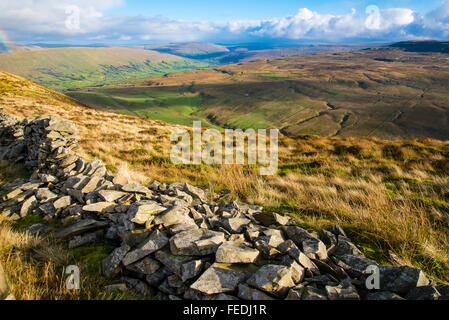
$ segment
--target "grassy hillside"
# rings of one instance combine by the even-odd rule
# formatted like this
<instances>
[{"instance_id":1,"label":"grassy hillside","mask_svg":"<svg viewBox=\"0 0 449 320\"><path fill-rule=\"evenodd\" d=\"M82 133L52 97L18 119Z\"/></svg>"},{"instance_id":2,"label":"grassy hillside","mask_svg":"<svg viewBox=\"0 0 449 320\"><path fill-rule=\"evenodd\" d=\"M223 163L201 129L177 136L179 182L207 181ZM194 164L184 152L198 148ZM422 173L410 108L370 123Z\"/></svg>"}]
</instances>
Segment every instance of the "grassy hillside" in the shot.
<instances>
[{"instance_id":1,"label":"grassy hillside","mask_svg":"<svg viewBox=\"0 0 449 320\"><path fill-rule=\"evenodd\" d=\"M348 51L366 48L368 46L361 44L356 44L338 45L334 44L322 45L304 45L284 44L250 43L245 44L219 45L210 43L198 42L188 42L186 43L160 44L154 45L139 46L139 48L161 52L194 59L201 60L214 66L271 58L304 54L313 54L321 52L338 51Z\"/></svg>"},{"instance_id":2,"label":"grassy hillside","mask_svg":"<svg viewBox=\"0 0 449 320\"><path fill-rule=\"evenodd\" d=\"M402 42L396 43L389 46L395 48L399 48L405 51L412 52L426 52L449 53L449 41L404 41Z\"/></svg>"},{"instance_id":3,"label":"grassy hillside","mask_svg":"<svg viewBox=\"0 0 449 320\"><path fill-rule=\"evenodd\" d=\"M411 53L396 49L383 48L350 52L324 53L262 60L199 70L191 70L160 77L101 88L91 88L77 92L70 92L69 95L89 105L107 107L137 114L150 118L185 124L194 116L221 127L255 128L276 127L289 136L312 133L324 136L373 136L387 139L429 137L445 140L449 139L449 55L437 53ZM189 112L177 112L174 119L172 113L189 105Z\"/></svg>"},{"instance_id":4,"label":"grassy hillside","mask_svg":"<svg viewBox=\"0 0 449 320\"><path fill-rule=\"evenodd\" d=\"M189 42L187 43L176 43L168 44L150 45L144 46L144 49L149 50L157 51L163 53L169 53L175 55L187 57L192 58L206 58L218 54L226 53L230 51L229 49L223 46L210 43L198 42Z\"/></svg>"},{"instance_id":5,"label":"grassy hillside","mask_svg":"<svg viewBox=\"0 0 449 320\"><path fill-rule=\"evenodd\" d=\"M8 43L0 42L0 55L1 53L14 52L26 52L30 51L41 50L42 48L36 45L20 45L12 43Z\"/></svg>"},{"instance_id":6,"label":"grassy hillside","mask_svg":"<svg viewBox=\"0 0 449 320\"><path fill-rule=\"evenodd\" d=\"M256 167L248 165L228 165L224 166L190 165L174 166L169 159L170 146L169 135L173 126L161 122L85 108L68 98L18 77L0 72L0 103L9 113L22 117L46 114L60 115L74 122L80 128L82 153L86 159L98 158L103 160L112 173L121 170L130 170L134 178L144 183L154 179L166 182L188 182L218 192L229 190L231 195L250 203L261 204L274 211L291 215L304 221L304 227L312 230L339 222L369 258L388 264L407 263L421 268L435 279L449 282L449 143L431 139L400 140L392 142L376 138L322 137L311 135L300 135L293 138L281 137L279 148L279 172L273 176L260 176Z\"/></svg>"},{"instance_id":7,"label":"grassy hillside","mask_svg":"<svg viewBox=\"0 0 449 320\"><path fill-rule=\"evenodd\" d=\"M0 54L0 70L14 73L55 89L63 89L79 87L90 85L102 85L130 79L140 78L193 68L205 67L207 64L168 54L164 54L148 50L124 48L105 48L70 47L66 48L57 48L28 52L16 52Z\"/></svg>"}]
</instances>

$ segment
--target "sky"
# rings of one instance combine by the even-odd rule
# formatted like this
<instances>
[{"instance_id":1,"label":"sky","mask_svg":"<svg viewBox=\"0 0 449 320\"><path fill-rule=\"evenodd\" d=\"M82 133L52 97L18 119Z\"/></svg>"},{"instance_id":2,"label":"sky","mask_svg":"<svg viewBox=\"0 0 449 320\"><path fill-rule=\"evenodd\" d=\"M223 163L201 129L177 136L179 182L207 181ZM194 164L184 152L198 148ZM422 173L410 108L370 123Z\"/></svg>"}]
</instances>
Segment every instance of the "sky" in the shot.
<instances>
[{"instance_id":1,"label":"sky","mask_svg":"<svg viewBox=\"0 0 449 320\"><path fill-rule=\"evenodd\" d=\"M225 1L205 0L157 0L20 0L8 1L0 0L0 42L35 43L71 43L140 44L166 42L206 41L220 43L269 42L322 43L391 42L403 40L435 39L442 40L449 40L449 0L366 0L320 1L278 0L274 1L258 0L229 0Z\"/></svg>"}]
</instances>

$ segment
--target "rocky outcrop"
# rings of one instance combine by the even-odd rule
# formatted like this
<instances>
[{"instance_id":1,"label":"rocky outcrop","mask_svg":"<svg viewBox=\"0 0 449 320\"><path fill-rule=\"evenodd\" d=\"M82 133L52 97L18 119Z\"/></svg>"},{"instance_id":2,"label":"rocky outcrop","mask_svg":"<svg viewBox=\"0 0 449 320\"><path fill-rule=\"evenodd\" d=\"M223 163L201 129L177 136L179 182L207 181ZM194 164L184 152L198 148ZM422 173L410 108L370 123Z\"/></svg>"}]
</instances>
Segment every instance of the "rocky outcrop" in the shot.
<instances>
[{"instance_id":1,"label":"rocky outcrop","mask_svg":"<svg viewBox=\"0 0 449 320\"><path fill-rule=\"evenodd\" d=\"M77 143L76 128L64 119L41 117L20 122L0 113L0 142L3 149L17 148L14 157L4 156L8 161L23 161L33 172L30 181L18 180L3 186L0 213L9 219L18 219L30 214L39 214L45 219L58 218L72 225L56 231L41 224L28 228L31 233L51 233L54 237L67 241L70 248L99 243L113 244L117 248L100 264L105 277L117 279L117 285L108 286L107 290L127 288L149 296L155 295L160 299L181 299L196 300L227 299L261 300L284 299L290 300L427 299L445 298L420 270L409 267L380 267L379 290L370 290L366 287L367 267L378 265L366 257L338 226L318 232L309 232L300 226L300 222L289 217L266 211L261 207L239 203L234 200L228 203L213 201L214 195L191 185L181 183L165 184L153 180L147 187L121 176L110 176L100 160L87 162L76 155Z\"/></svg>"}]
</instances>

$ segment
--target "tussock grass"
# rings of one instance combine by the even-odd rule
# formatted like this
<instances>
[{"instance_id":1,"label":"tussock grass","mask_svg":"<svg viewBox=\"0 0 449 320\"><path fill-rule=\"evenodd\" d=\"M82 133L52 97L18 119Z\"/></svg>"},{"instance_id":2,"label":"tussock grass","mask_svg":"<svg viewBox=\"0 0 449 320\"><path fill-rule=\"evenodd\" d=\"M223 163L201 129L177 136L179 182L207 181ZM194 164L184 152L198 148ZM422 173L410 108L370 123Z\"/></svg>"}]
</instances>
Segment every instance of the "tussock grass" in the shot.
<instances>
[{"instance_id":1,"label":"tussock grass","mask_svg":"<svg viewBox=\"0 0 449 320\"><path fill-rule=\"evenodd\" d=\"M99 267L101 260L111 252L113 248L100 246L92 246L80 249L68 250L65 245L45 236L35 236L22 231L13 223L3 220L0 224L0 258L4 265L5 272L8 276L11 290L16 299L25 300L80 300L91 299L100 300L145 299L141 296L130 292L107 292L103 291L104 286L113 283L100 275ZM68 290L65 283L68 275L64 273L68 265L78 265L81 269L81 290Z\"/></svg>"}]
</instances>

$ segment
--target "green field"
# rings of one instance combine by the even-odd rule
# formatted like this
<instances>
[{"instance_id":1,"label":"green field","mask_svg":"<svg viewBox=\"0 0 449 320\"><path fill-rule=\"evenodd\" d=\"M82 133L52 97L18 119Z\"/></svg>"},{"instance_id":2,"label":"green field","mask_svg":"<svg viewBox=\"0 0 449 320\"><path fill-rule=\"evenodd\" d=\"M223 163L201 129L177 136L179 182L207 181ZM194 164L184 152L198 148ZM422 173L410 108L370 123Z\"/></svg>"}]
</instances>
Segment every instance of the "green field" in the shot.
<instances>
[{"instance_id":1,"label":"green field","mask_svg":"<svg viewBox=\"0 0 449 320\"><path fill-rule=\"evenodd\" d=\"M140 49L120 48L64 48L50 49L28 52L16 52L0 54L0 70L19 75L43 85L59 90L90 86L101 86L122 81L126 81L190 69L208 67L207 63L176 56L169 54Z\"/></svg>"},{"instance_id":2,"label":"green field","mask_svg":"<svg viewBox=\"0 0 449 320\"><path fill-rule=\"evenodd\" d=\"M67 95L92 107L113 109L114 111L125 114L132 114L152 120L160 120L165 122L188 126L192 126L192 122L200 119L205 127L218 128L202 116L201 111L201 106L204 100L199 94L179 91L179 88L140 88L126 89L119 87L109 86L104 88L90 88L86 90L67 92Z\"/></svg>"}]
</instances>

